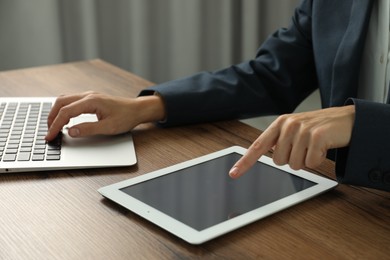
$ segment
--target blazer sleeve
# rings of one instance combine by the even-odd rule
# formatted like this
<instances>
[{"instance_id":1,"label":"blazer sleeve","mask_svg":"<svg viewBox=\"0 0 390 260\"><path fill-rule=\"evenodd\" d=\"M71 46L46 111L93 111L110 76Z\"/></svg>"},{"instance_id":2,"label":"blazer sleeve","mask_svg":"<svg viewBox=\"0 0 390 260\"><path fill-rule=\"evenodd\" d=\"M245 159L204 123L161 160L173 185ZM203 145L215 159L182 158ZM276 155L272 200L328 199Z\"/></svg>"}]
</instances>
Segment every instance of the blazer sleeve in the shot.
<instances>
[{"instance_id":1,"label":"blazer sleeve","mask_svg":"<svg viewBox=\"0 0 390 260\"><path fill-rule=\"evenodd\" d=\"M355 99L348 99L347 104L355 104L355 121L351 138L350 145L345 148L337 149L336 156L336 173L338 181L341 183L349 184L390 191L390 105Z\"/></svg>"},{"instance_id":2,"label":"blazer sleeve","mask_svg":"<svg viewBox=\"0 0 390 260\"><path fill-rule=\"evenodd\" d=\"M279 30L269 37L259 49L254 59L214 72L202 72L189 77L172 81L151 87L141 92L140 95L150 95L156 92L162 97L165 103L167 119L161 124L165 126L252 117L253 116L289 113L318 86L315 69L311 39L311 1L304 1L295 11L291 24L288 28Z\"/></svg>"}]
</instances>

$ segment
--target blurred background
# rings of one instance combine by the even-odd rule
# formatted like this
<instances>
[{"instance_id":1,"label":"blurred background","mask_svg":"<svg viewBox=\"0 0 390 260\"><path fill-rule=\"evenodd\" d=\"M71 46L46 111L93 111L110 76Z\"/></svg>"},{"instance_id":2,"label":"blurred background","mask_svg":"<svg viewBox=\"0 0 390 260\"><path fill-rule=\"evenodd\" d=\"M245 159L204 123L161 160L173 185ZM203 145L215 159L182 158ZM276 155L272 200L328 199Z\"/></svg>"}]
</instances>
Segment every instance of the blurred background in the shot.
<instances>
[{"instance_id":1,"label":"blurred background","mask_svg":"<svg viewBox=\"0 0 390 260\"><path fill-rule=\"evenodd\" d=\"M0 0L0 71L75 61L99 58L139 75L151 81L158 83L193 74L199 71L218 69L253 58L257 49L270 33L281 27L285 27L290 23L293 10L301 0ZM256 126L263 129L272 117ZM316 96L308 106L317 105Z\"/></svg>"}]
</instances>

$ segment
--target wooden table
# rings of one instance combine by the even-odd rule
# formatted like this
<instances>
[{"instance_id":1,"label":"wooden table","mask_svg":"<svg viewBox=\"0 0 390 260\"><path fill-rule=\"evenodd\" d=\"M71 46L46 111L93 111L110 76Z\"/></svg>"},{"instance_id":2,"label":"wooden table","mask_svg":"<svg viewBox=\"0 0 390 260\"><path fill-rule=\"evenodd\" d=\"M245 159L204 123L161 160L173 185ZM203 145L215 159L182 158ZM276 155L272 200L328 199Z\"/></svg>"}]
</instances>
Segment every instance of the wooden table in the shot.
<instances>
[{"instance_id":1,"label":"wooden table","mask_svg":"<svg viewBox=\"0 0 390 260\"><path fill-rule=\"evenodd\" d=\"M238 121L211 123L165 129L157 128L150 124L140 125L133 132L138 160L137 166L122 168L97 169L16 174L7 174L0 176L0 259L158 259L203 258L245 259L262 258L274 259L289 258L333 259L348 258L375 259L390 259L390 208L389 193L344 185L308 201L199 246L190 245L123 208L101 197L96 189L107 185L234 145L249 146L261 132ZM135 97L141 89L152 83L100 60L10 71L0 72L0 96L57 96L61 94L92 90L122 96ZM328 161L313 172L333 178L334 164Z\"/></svg>"}]
</instances>

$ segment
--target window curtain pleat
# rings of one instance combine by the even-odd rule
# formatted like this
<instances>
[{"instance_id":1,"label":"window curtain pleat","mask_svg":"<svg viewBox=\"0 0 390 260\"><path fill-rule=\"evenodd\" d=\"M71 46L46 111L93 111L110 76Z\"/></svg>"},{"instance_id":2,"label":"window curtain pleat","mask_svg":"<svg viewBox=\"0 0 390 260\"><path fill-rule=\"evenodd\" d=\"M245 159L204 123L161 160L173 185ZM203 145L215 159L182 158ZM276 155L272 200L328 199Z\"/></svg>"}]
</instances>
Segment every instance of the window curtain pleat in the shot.
<instances>
[{"instance_id":1,"label":"window curtain pleat","mask_svg":"<svg viewBox=\"0 0 390 260\"><path fill-rule=\"evenodd\" d=\"M293 10L300 0L123 0L110 1L104 0L36 0L32 1L16 0L2 0L0 4L0 34L3 40L0 40L1 70L63 62L99 58L105 60L157 83L189 75L198 71L219 69L254 57L257 49L268 34L282 26L287 26L290 22Z\"/></svg>"}]
</instances>

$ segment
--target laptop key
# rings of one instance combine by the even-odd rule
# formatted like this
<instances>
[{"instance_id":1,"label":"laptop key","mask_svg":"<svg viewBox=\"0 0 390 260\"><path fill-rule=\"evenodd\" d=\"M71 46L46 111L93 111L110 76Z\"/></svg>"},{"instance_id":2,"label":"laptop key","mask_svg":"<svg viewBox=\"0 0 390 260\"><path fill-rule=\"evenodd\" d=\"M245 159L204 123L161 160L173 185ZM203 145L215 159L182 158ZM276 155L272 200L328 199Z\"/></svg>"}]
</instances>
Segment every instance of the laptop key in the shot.
<instances>
[{"instance_id":1,"label":"laptop key","mask_svg":"<svg viewBox=\"0 0 390 260\"><path fill-rule=\"evenodd\" d=\"M28 152L20 152L18 156L18 159L16 160L21 161L29 161L30 159L31 154Z\"/></svg>"},{"instance_id":2,"label":"laptop key","mask_svg":"<svg viewBox=\"0 0 390 260\"><path fill-rule=\"evenodd\" d=\"M15 161L16 159L16 154L4 154L3 159L4 162L8 162Z\"/></svg>"},{"instance_id":3,"label":"laptop key","mask_svg":"<svg viewBox=\"0 0 390 260\"><path fill-rule=\"evenodd\" d=\"M60 155L61 154L61 150L48 150L47 153L48 157L50 155Z\"/></svg>"},{"instance_id":4,"label":"laptop key","mask_svg":"<svg viewBox=\"0 0 390 260\"><path fill-rule=\"evenodd\" d=\"M38 154L45 154L45 150L43 149L34 149L33 153L35 154L33 155Z\"/></svg>"},{"instance_id":5,"label":"laptop key","mask_svg":"<svg viewBox=\"0 0 390 260\"><path fill-rule=\"evenodd\" d=\"M9 143L7 147L7 151L9 149L18 149L19 148L19 144L17 143Z\"/></svg>"},{"instance_id":6,"label":"laptop key","mask_svg":"<svg viewBox=\"0 0 390 260\"><path fill-rule=\"evenodd\" d=\"M32 161L43 161L44 159L44 155L42 154L33 154L32 159Z\"/></svg>"},{"instance_id":7,"label":"laptop key","mask_svg":"<svg viewBox=\"0 0 390 260\"><path fill-rule=\"evenodd\" d=\"M57 145L54 145L48 144L48 150L61 150L61 146Z\"/></svg>"},{"instance_id":8,"label":"laptop key","mask_svg":"<svg viewBox=\"0 0 390 260\"><path fill-rule=\"evenodd\" d=\"M20 150L20 152L31 152L32 150L32 148L30 147L21 147Z\"/></svg>"},{"instance_id":9,"label":"laptop key","mask_svg":"<svg viewBox=\"0 0 390 260\"><path fill-rule=\"evenodd\" d=\"M46 160L60 160L60 155L50 155L48 154L46 158Z\"/></svg>"},{"instance_id":10,"label":"laptop key","mask_svg":"<svg viewBox=\"0 0 390 260\"><path fill-rule=\"evenodd\" d=\"M44 150L46 147L46 145L36 145L35 144L34 149L39 150Z\"/></svg>"},{"instance_id":11,"label":"laptop key","mask_svg":"<svg viewBox=\"0 0 390 260\"><path fill-rule=\"evenodd\" d=\"M17 154L18 150L19 149L11 148L7 148L6 151L7 154Z\"/></svg>"}]
</instances>

